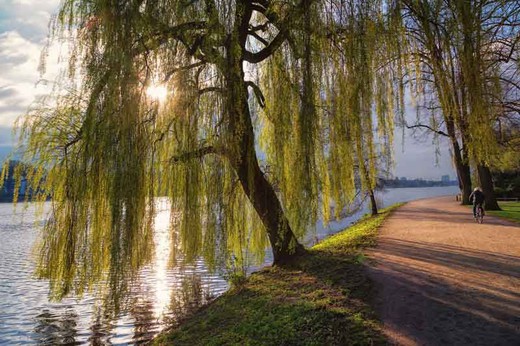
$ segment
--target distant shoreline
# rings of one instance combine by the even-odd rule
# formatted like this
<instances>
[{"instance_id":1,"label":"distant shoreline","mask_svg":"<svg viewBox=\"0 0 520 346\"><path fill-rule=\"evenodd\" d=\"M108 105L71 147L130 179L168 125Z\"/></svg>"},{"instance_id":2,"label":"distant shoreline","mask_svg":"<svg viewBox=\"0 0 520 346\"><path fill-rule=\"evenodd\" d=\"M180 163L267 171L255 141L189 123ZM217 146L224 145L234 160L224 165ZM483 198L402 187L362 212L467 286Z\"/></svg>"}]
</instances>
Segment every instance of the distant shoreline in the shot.
<instances>
[{"instance_id":1,"label":"distant shoreline","mask_svg":"<svg viewBox=\"0 0 520 346\"><path fill-rule=\"evenodd\" d=\"M445 187L458 186L457 184L454 184L450 185L437 185L429 186L431 185L419 186L386 186L388 185L383 186L383 189L404 188L432 188Z\"/></svg>"},{"instance_id":2,"label":"distant shoreline","mask_svg":"<svg viewBox=\"0 0 520 346\"><path fill-rule=\"evenodd\" d=\"M402 179L397 178L393 179L380 179L379 184L384 188L404 188L427 187L436 187L459 186L458 181L454 180L449 180L449 178L442 180L425 180L421 178L412 179L400 178Z\"/></svg>"}]
</instances>

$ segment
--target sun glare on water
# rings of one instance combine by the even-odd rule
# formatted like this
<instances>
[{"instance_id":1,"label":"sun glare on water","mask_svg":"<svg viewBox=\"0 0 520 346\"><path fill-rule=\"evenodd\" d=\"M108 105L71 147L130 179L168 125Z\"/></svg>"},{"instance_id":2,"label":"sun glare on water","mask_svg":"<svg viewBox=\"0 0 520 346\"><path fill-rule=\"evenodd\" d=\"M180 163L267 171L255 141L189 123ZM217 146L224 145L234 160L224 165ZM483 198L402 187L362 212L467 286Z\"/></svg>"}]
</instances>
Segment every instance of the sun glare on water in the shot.
<instances>
[{"instance_id":1,"label":"sun glare on water","mask_svg":"<svg viewBox=\"0 0 520 346\"><path fill-rule=\"evenodd\" d=\"M168 94L168 91L166 87L162 85L150 85L146 90L147 95L151 98L160 102L163 102L166 98Z\"/></svg>"}]
</instances>

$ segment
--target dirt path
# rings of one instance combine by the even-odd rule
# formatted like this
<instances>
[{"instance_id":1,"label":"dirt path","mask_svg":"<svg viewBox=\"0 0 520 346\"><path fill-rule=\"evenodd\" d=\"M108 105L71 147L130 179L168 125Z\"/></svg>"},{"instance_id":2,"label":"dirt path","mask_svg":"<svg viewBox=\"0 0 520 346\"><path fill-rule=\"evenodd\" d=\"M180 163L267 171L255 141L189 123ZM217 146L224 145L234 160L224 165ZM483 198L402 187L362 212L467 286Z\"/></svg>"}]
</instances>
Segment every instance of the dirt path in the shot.
<instances>
[{"instance_id":1,"label":"dirt path","mask_svg":"<svg viewBox=\"0 0 520 346\"><path fill-rule=\"evenodd\" d=\"M368 251L372 261L368 268L369 275L374 281L378 292L374 302L376 310L384 323L384 329L391 343L402 345L520 345L520 226L501 219L486 216L481 226L473 221L470 209L461 206L451 197L442 197L411 202L396 211L383 225L377 247Z\"/></svg>"}]
</instances>

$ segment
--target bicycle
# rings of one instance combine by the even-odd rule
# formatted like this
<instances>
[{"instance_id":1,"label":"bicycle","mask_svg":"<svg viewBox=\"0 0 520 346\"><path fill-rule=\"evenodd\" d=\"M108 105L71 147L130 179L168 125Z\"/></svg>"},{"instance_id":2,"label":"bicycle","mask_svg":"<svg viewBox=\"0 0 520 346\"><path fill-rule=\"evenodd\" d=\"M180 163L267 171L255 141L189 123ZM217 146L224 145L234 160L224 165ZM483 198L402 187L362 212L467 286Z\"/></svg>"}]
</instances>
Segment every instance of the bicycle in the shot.
<instances>
[{"instance_id":1,"label":"bicycle","mask_svg":"<svg viewBox=\"0 0 520 346\"><path fill-rule=\"evenodd\" d=\"M480 224L482 224L483 223L484 211L483 207L480 205L478 205L477 208L476 212L475 221Z\"/></svg>"}]
</instances>

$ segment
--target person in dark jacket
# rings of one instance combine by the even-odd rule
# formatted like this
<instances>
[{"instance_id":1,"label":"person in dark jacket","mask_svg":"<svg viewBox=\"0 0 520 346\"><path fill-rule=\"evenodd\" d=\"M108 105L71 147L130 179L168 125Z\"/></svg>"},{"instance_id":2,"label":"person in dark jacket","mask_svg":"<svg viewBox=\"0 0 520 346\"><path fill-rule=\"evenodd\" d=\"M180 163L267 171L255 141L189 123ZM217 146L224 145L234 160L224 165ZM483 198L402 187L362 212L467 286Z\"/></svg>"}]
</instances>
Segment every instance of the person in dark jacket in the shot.
<instances>
[{"instance_id":1,"label":"person in dark jacket","mask_svg":"<svg viewBox=\"0 0 520 346\"><path fill-rule=\"evenodd\" d=\"M477 207L482 207L483 203L484 203L485 197L480 187L476 187L469 197L470 201L472 201L473 205L473 214L475 218L476 216ZM484 210L483 207L482 210Z\"/></svg>"}]
</instances>

